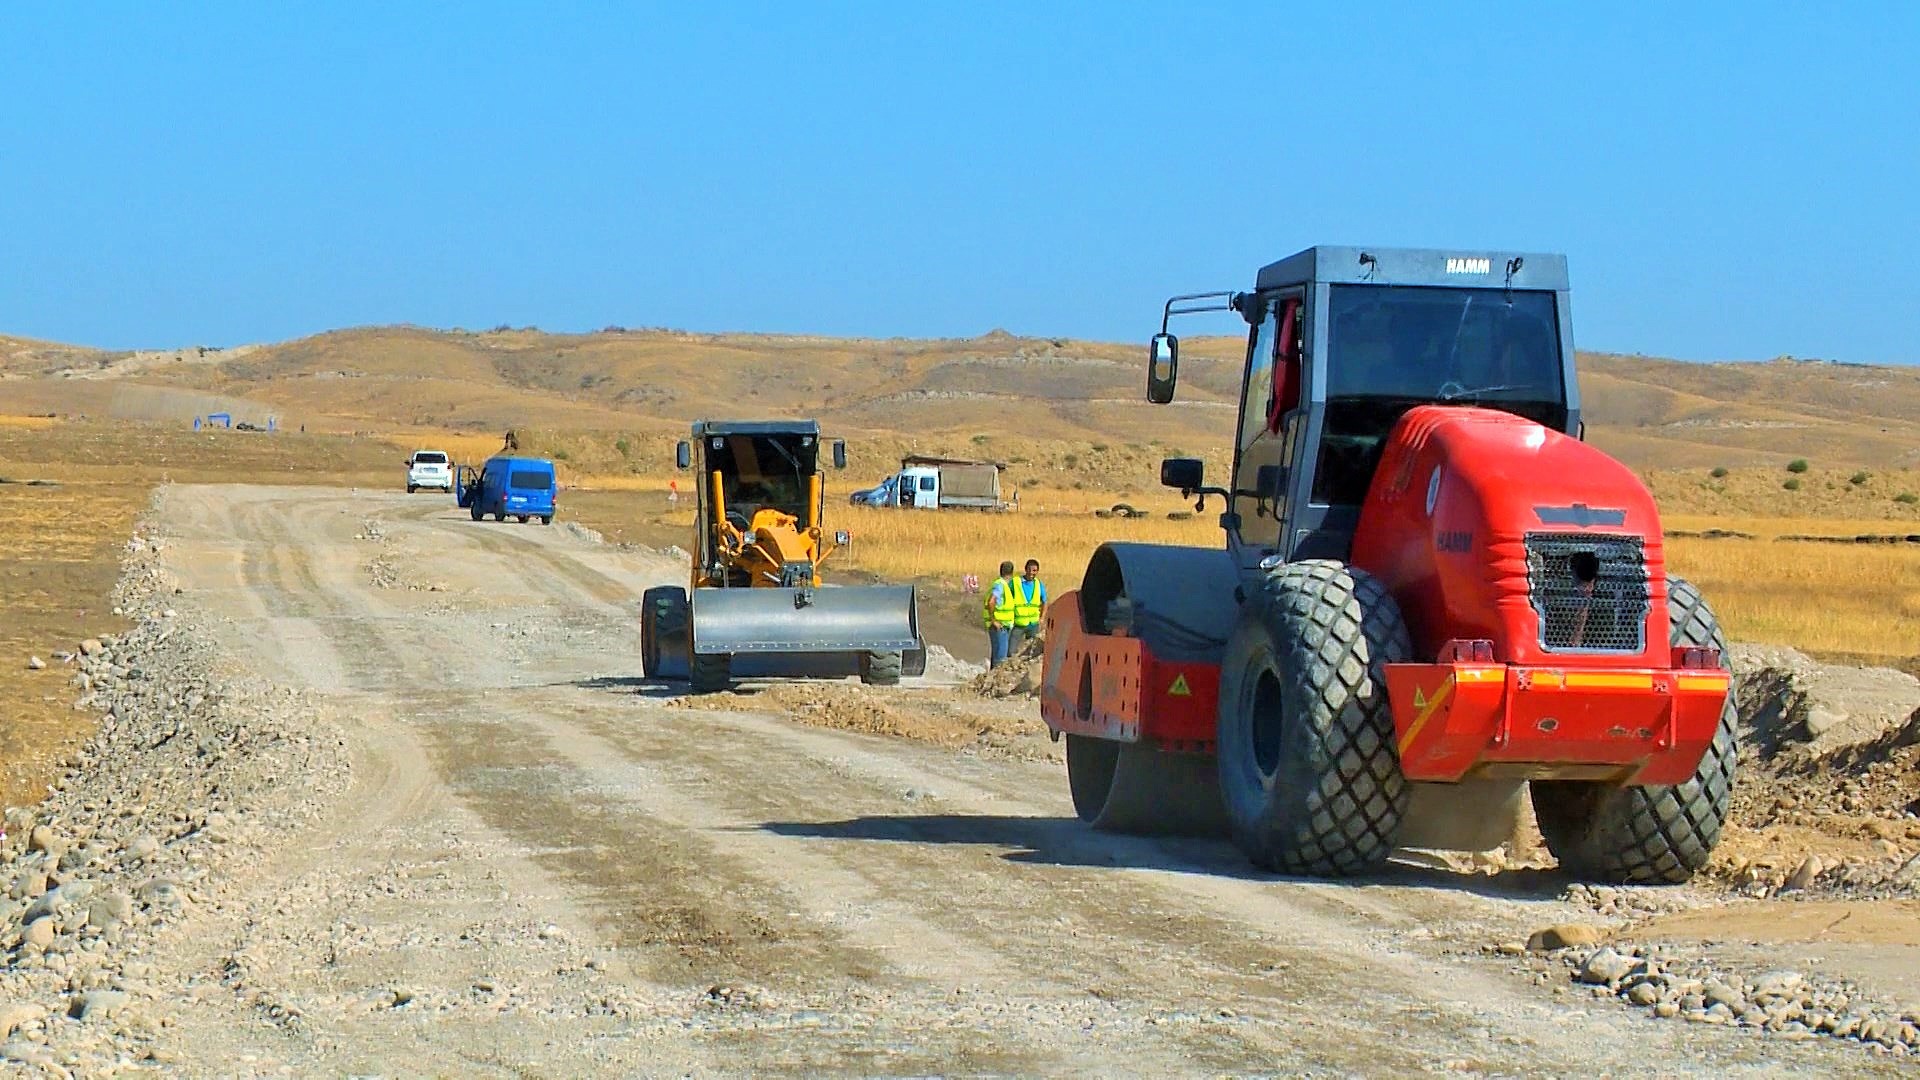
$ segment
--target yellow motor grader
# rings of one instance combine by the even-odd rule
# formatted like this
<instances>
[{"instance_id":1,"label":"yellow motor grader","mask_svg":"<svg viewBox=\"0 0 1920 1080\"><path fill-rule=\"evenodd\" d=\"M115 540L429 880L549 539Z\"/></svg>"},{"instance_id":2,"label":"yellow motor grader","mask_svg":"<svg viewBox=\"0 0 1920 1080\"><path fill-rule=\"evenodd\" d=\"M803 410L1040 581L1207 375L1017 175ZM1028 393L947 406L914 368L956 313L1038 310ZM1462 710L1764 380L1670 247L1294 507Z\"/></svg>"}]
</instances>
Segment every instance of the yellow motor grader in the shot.
<instances>
[{"instance_id":1,"label":"yellow motor grader","mask_svg":"<svg viewBox=\"0 0 1920 1080\"><path fill-rule=\"evenodd\" d=\"M848 541L845 533L829 534L824 527L824 490L818 422L807 421L698 421L691 440L679 443L675 462L681 470L696 469L694 541L689 588L663 586L647 590L642 601L643 667L648 678L688 678L695 693L725 689L735 676L859 676L864 683L886 685L925 671L925 648L918 629L916 595L913 586L833 586L822 583L820 566ZM844 442L831 442L832 466L845 467Z\"/></svg>"}]
</instances>

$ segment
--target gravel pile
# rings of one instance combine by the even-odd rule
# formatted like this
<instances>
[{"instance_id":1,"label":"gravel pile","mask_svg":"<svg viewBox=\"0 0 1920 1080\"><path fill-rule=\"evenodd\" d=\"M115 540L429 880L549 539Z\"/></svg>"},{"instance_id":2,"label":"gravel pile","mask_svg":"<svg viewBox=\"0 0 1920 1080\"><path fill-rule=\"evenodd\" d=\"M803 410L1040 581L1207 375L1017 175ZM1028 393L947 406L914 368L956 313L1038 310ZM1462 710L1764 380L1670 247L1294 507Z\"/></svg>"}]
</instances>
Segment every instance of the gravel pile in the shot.
<instances>
[{"instance_id":1,"label":"gravel pile","mask_svg":"<svg viewBox=\"0 0 1920 1080\"><path fill-rule=\"evenodd\" d=\"M1822 664L1789 647L1736 645L1729 656L1741 699L1742 742L1779 766L1806 769L1834 759L1846 764L1875 759L1892 749L1920 741L1920 678L1893 669Z\"/></svg>"},{"instance_id":2,"label":"gravel pile","mask_svg":"<svg viewBox=\"0 0 1920 1080\"><path fill-rule=\"evenodd\" d=\"M304 821L347 782L348 765L339 733L319 725L292 692L215 673L203 634L165 605L174 592L157 563L163 541L135 538L130 544L115 603L136 625L125 634L82 641L75 656L79 705L101 714L100 726L39 806L8 811L0 841L0 1062L92 1074L150 1056L157 1027L146 1007L173 989L145 958L157 935L197 905L217 904L226 883L260 860L270 841Z\"/></svg>"},{"instance_id":3,"label":"gravel pile","mask_svg":"<svg viewBox=\"0 0 1920 1080\"><path fill-rule=\"evenodd\" d=\"M1878 1052L1904 1056L1920 1052L1920 1009L1899 1010L1866 999L1859 988L1848 983L1814 979L1786 969L1747 976L1716 968L1658 947L1604 945L1596 949L1564 948L1552 957L1567 970L1573 982L1590 988L1595 997L1615 997L1656 1017L1746 1028L1788 1039L1835 1038L1853 1040Z\"/></svg>"},{"instance_id":4,"label":"gravel pile","mask_svg":"<svg viewBox=\"0 0 1920 1080\"><path fill-rule=\"evenodd\" d=\"M1907 857L1833 860L1810 854L1796 861L1765 857L1742 861L1736 865L1726 883L1737 894L1754 898L1789 897L1809 898L1884 899L1920 896L1920 854Z\"/></svg>"},{"instance_id":5,"label":"gravel pile","mask_svg":"<svg viewBox=\"0 0 1920 1080\"><path fill-rule=\"evenodd\" d=\"M1740 691L1742 758L1732 795L1729 826L1707 875L1742 896L1760 898L1785 895L1863 897L1913 895L1920 886L1915 852L1920 849L1920 681L1901 671L1820 664L1789 648L1735 645L1730 656Z\"/></svg>"},{"instance_id":6,"label":"gravel pile","mask_svg":"<svg viewBox=\"0 0 1920 1080\"><path fill-rule=\"evenodd\" d=\"M984 671L977 675L970 684L972 690L982 696L997 698L1038 697L1042 680L1042 664L1044 653L1044 642L1041 638L1024 642L1000 667Z\"/></svg>"},{"instance_id":7,"label":"gravel pile","mask_svg":"<svg viewBox=\"0 0 1920 1080\"><path fill-rule=\"evenodd\" d=\"M965 683L981 675L986 670L983 666L956 657L945 647L930 643L927 647L927 664L924 679L927 683L944 684L956 684Z\"/></svg>"}]
</instances>

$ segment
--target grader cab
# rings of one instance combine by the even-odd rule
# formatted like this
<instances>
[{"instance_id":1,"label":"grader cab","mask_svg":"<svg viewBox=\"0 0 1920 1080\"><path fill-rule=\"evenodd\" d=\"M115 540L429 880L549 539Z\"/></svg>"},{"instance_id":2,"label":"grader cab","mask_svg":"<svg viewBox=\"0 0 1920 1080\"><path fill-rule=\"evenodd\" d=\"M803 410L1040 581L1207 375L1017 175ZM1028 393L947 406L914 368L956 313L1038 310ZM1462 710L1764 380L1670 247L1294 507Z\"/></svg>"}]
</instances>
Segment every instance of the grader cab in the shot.
<instances>
[{"instance_id":1,"label":"grader cab","mask_svg":"<svg viewBox=\"0 0 1920 1080\"><path fill-rule=\"evenodd\" d=\"M1721 631L1700 592L1666 571L1657 507L1633 472L1583 441L1563 256L1317 247L1261 269L1253 290L1173 298L1150 348L1147 396L1158 404L1175 396L1180 344L1166 329L1173 314L1236 311L1250 327L1230 477L1213 487L1195 458L1164 461L1161 482L1200 500L1222 499L1223 550L1108 543L1094 554L1081 588L1048 606L1042 713L1065 739L1071 792L1078 814L1096 827L1131 832L1228 832L1256 865L1292 873L1349 874L1376 868L1398 847L1487 850L1510 838L1527 795L1547 845L1570 873L1613 882L1682 882L1705 863L1726 816L1734 766L1736 713Z\"/></svg>"},{"instance_id":2,"label":"grader cab","mask_svg":"<svg viewBox=\"0 0 1920 1080\"><path fill-rule=\"evenodd\" d=\"M826 530L822 445L817 423L810 421L699 421L677 449L676 465L695 472L695 516L690 585L649 588L643 598L643 669L649 678L687 677L697 693L725 688L739 676L859 676L865 683L885 685L925 671L925 649L918 630L916 596L913 586L845 586L825 584L821 568L848 540ZM844 443L834 440L830 459L835 468L845 467Z\"/></svg>"}]
</instances>

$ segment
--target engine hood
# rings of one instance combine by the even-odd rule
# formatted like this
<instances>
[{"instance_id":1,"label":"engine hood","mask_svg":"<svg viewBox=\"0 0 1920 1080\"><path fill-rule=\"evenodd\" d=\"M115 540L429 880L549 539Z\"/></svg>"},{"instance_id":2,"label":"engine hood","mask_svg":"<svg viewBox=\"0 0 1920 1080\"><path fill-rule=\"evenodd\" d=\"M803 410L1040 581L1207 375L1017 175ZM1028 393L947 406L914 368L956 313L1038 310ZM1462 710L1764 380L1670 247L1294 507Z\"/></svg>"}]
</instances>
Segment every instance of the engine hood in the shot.
<instances>
[{"instance_id":1,"label":"engine hood","mask_svg":"<svg viewBox=\"0 0 1920 1080\"><path fill-rule=\"evenodd\" d=\"M1418 654L1430 658L1451 639L1488 639L1504 662L1539 663L1578 654L1583 664L1668 662L1664 558L1657 507L1634 472L1594 447L1526 419L1492 409L1427 405L1409 411L1392 431L1361 514L1350 561L1381 579L1400 603Z\"/></svg>"}]
</instances>

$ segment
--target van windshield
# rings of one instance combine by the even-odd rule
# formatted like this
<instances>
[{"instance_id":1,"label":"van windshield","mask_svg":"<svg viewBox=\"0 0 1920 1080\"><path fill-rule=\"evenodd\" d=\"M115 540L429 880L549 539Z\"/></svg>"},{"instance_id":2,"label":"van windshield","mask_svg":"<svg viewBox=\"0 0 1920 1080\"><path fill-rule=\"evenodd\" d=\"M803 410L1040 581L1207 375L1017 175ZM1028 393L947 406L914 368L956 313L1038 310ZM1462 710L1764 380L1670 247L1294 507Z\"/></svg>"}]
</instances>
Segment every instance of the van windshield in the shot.
<instances>
[{"instance_id":1,"label":"van windshield","mask_svg":"<svg viewBox=\"0 0 1920 1080\"><path fill-rule=\"evenodd\" d=\"M553 484L553 474L549 471L529 469L515 469L509 473L509 486L515 489L541 491L551 490Z\"/></svg>"}]
</instances>

